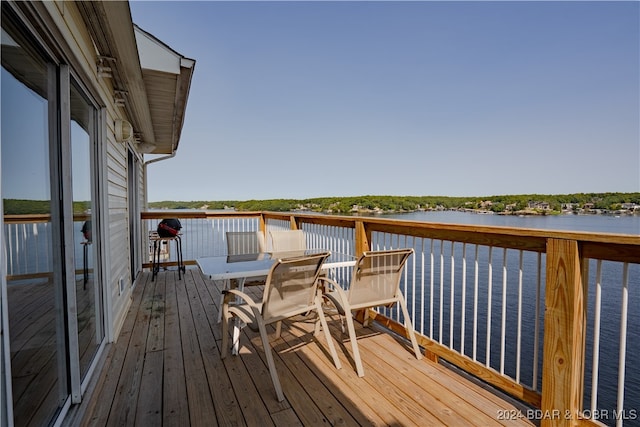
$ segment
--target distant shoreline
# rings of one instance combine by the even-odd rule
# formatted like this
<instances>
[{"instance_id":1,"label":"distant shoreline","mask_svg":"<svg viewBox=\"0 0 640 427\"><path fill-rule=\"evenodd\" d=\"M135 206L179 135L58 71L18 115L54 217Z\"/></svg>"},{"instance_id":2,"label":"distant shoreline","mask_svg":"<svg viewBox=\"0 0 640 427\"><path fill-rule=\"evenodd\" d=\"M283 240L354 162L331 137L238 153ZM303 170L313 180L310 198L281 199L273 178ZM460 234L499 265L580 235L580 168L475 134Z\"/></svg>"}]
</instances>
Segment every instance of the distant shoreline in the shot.
<instances>
[{"instance_id":1,"label":"distant shoreline","mask_svg":"<svg viewBox=\"0 0 640 427\"><path fill-rule=\"evenodd\" d=\"M492 214L526 216L573 214L600 215L640 215L640 193L579 193L564 195L540 195L534 194L479 197L411 196L380 196L330 197L303 199L283 199L232 201L172 201L150 202L149 207L155 209L180 209L258 211L293 212L314 212L328 214L389 214L428 211L443 211L447 210L472 212L480 214Z\"/></svg>"},{"instance_id":2,"label":"distant shoreline","mask_svg":"<svg viewBox=\"0 0 640 427\"><path fill-rule=\"evenodd\" d=\"M377 210L373 209L369 210L361 210L344 213L339 213L340 215L367 216L405 214L420 212L456 212L471 213L481 215L489 215L512 216L524 217L529 216L559 216L563 215L582 216L604 215L609 216L640 216L640 209L620 211L613 211L597 209L582 212L566 211L542 211L528 210L509 212L495 212L486 210L453 208L451 209L426 209L387 211ZM219 209L195 208L189 208L185 207L179 208L165 208L150 208L153 210L177 210L206 211L232 211L237 212L238 210L234 208ZM286 212L304 213L305 212L313 213L334 214L333 212L318 211L314 211L303 209L295 209Z\"/></svg>"},{"instance_id":3,"label":"distant shoreline","mask_svg":"<svg viewBox=\"0 0 640 427\"><path fill-rule=\"evenodd\" d=\"M600 209L581 210L580 212L572 211L553 211L527 210L498 212L494 212L489 210L477 209L452 208L450 209L420 209L408 211L384 211L368 210L353 212L355 214L397 214L419 212L441 211L460 212L464 212L478 214L515 216L542 216L565 215L630 215L640 215L640 209L630 210L615 211Z\"/></svg>"}]
</instances>

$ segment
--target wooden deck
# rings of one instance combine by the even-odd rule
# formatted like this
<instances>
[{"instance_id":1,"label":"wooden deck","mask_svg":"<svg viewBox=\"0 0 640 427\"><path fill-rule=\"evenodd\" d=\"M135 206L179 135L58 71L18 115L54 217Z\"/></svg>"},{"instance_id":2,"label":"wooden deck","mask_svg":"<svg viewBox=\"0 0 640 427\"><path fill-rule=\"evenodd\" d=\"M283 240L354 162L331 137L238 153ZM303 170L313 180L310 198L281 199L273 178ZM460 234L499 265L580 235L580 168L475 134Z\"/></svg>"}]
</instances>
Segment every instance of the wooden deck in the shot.
<instances>
[{"instance_id":1,"label":"wooden deck","mask_svg":"<svg viewBox=\"0 0 640 427\"><path fill-rule=\"evenodd\" d=\"M524 417L517 416L520 405L502 398L440 364L416 359L409 346L381 330L360 328L358 335L366 377L358 378L355 372L347 335L342 335L338 319L332 317L330 324L343 366L341 370L335 369L322 336L312 340L313 320L302 317L283 326L282 338L271 342L286 401L278 403L264 359L259 337L246 327L242 332L240 355L220 359L221 327L216 323L220 290L191 267L180 281L176 271L160 272L157 280L152 282L150 273L144 273L135 290L131 308L117 342L108 346L100 371L70 423L81 426L199 426L232 425L287 426L300 425L453 426L534 425Z\"/></svg>"}]
</instances>

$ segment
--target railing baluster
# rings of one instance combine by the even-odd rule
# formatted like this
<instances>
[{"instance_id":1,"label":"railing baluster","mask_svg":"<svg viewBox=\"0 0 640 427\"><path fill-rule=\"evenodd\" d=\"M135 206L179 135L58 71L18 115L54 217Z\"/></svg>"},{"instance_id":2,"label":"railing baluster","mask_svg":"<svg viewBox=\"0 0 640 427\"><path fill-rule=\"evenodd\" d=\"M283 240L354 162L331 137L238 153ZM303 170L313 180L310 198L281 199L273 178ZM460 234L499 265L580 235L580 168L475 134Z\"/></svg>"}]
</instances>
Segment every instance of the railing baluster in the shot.
<instances>
[{"instance_id":1,"label":"railing baluster","mask_svg":"<svg viewBox=\"0 0 640 427\"><path fill-rule=\"evenodd\" d=\"M454 315L455 307L454 309L455 293L455 266L454 247L454 243L452 240L451 245L451 265L450 272L451 276L450 287L450 320L449 318L450 324L449 332L450 336L450 348L453 349L454 347Z\"/></svg>"},{"instance_id":2,"label":"railing baluster","mask_svg":"<svg viewBox=\"0 0 640 427\"><path fill-rule=\"evenodd\" d=\"M407 295L408 285L408 280L409 266L410 260L408 260L406 266L403 271L403 295ZM404 243L401 247L400 240L400 236L397 236L397 248L403 247L407 247L407 241L408 237L404 234ZM396 303L395 307L396 311L396 319L400 319L401 312L400 305Z\"/></svg>"},{"instance_id":3,"label":"railing baluster","mask_svg":"<svg viewBox=\"0 0 640 427\"><path fill-rule=\"evenodd\" d=\"M624 408L625 375L626 357L627 332L628 314L628 269L629 265L626 261L623 265L622 292L621 310L620 335L619 337L620 343L618 369L618 377L617 410L618 414L623 414ZM616 422L616 426L622 426L624 417L623 416L619 416Z\"/></svg>"},{"instance_id":4,"label":"railing baluster","mask_svg":"<svg viewBox=\"0 0 640 427\"><path fill-rule=\"evenodd\" d=\"M472 359L477 362L477 342L478 334L477 336L478 313L478 299L479 277L479 260L478 262L479 249L478 245L475 245L475 256L474 289L474 303L473 314L474 312L473 321L473 354Z\"/></svg>"},{"instance_id":5,"label":"railing baluster","mask_svg":"<svg viewBox=\"0 0 640 427\"><path fill-rule=\"evenodd\" d=\"M412 284L411 313L411 319L416 319L416 260L414 255L411 260L412 264ZM414 235L413 239L413 243L411 247L415 247L416 243L416 238Z\"/></svg>"},{"instance_id":6,"label":"railing baluster","mask_svg":"<svg viewBox=\"0 0 640 427\"><path fill-rule=\"evenodd\" d=\"M8 246L9 246L6 252L8 257L8 262L9 266L8 273L12 275L15 274L14 267L14 261L13 257L16 252L13 245L14 245L13 238L14 233L15 229L18 225L10 224L7 228L6 238Z\"/></svg>"},{"instance_id":7,"label":"railing baluster","mask_svg":"<svg viewBox=\"0 0 640 427\"><path fill-rule=\"evenodd\" d=\"M503 251L502 284L502 304L501 311L502 309L501 324L501 333L500 356L500 373L504 375L505 355L506 329L506 322L507 300L507 250L505 247Z\"/></svg>"},{"instance_id":8,"label":"railing baluster","mask_svg":"<svg viewBox=\"0 0 640 427\"><path fill-rule=\"evenodd\" d=\"M492 267L492 251L493 247L489 246L488 265L488 279L487 302L487 318L486 345L486 349L485 366L490 368L491 330L492 302L492 280L493 276Z\"/></svg>"},{"instance_id":9,"label":"railing baluster","mask_svg":"<svg viewBox=\"0 0 640 427\"><path fill-rule=\"evenodd\" d=\"M536 296L535 316L534 323L534 354L532 370L532 386L533 390L538 390L538 373L539 347L539 334L540 312L541 299L542 277L542 254L538 253L537 260L537 273Z\"/></svg>"},{"instance_id":10,"label":"railing baluster","mask_svg":"<svg viewBox=\"0 0 640 427\"><path fill-rule=\"evenodd\" d=\"M593 349L592 362L592 373L591 396L591 411L595 411L597 408L598 389L599 367L600 339L601 302L601 291L602 286L601 282L602 278L601 274L602 270L602 260L597 260L596 266L596 287L594 315Z\"/></svg>"},{"instance_id":11,"label":"railing baluster","mask_svg":"<svg viewBox=\"0 0 640 427\"><path fill-rule=\"evenodd\" d=\"M462 250L462 290L461 301L461 325L460 329L461 337L461 346L460 353L465 355L465 338L466 316L466 269L467 265L466 254L466 243L463 243Z\"/></svg>"},{"instance_id":12,"label":"railing baluster","mask_svg":"<svg viewBox=\"0 0 640 427\"><path fill-rule=\"evenodd\" d=\"M35 248L38 248L40 243L40 236L38 230L38 224L34 223L33 225L32 223L32 232L34 237L35 243ZM39 251L35 249L35 263L36 269L38 269L40 256L39 255Z\"/></svg>"},{"instance_id":13,"label":"railing baluster","mask_svg":"<svg viewBox=\"0 0 640 427\"><path fill-rule=\"evenodd\" d=\"M439 343L442 344L443 342L443 314L444 286L444 241L440 239L440 270L439 303Z\"/></svg>"},{"instance_id":14,"label":"railing baluster","mask_svg":"<svg viewBox=\"0 0 640 427\"><path fill-rule=\"evenodd\" d=\"M421 247L420 251L421 263L421 286L420 284L421 292L421 314L422 312L420 323L420 334L424 335L424 329L425 297L424 299L425 293L425 267L424 244L424 238L421 238Z\"/></svg>"},{"instance_id":15,"label":"railing baluster","mask_svg":"<svg viewBox=\"0 0 640 427\"><path fill-rule=\"evenodd\" d=\"M17 248L20 254L21 252L23 257L21 263L21 264L25 266L26 268L28 265L27 240L28 239L27 234L27 224L25 224L21 226L22 232L22 238L18 243L18 245L22 245L23 246Z\"/></svg>"},{"instance_id":16,"label":"railing baluster","mask_svg":"<svg viewBox=\"0 0 640 427\"><path fill-rule=\"evenodd\" d=\"M435 265L434 260L434 241L435 240L431 239L430 256L430 329L429 336L433 339L434 319L434 269Z\"/></svg>"},{"instance_id":17,"label":"railing baluster","mask_svg":"<svg viewBox=\"0 0 640 427\"><path fill-rule=\"evenodd\" d=\"M522 333L522 302L523 280L523 251L520 249L519 254L518 297L517 316L517 337L516 360L516 382L520 383L521 359Z\"/></svg>"}]
</instances>

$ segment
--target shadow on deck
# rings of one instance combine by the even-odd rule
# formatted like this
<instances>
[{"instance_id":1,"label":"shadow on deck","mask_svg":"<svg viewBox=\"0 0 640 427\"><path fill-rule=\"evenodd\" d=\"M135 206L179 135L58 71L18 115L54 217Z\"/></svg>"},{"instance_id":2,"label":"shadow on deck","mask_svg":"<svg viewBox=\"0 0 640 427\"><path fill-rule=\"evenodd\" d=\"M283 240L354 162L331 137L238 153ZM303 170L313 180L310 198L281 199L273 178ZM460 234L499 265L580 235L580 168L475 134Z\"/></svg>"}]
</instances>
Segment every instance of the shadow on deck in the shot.
<instances>
[{"instance_id":1,"label":"shadow on deck","mask_svg":"<svg viewBox=\"0 0 640 427\"><path fill-rule=\"evenodd\" d=\"M161 272L153 283L149 272L142 273L134 292L132 304L117 342L107 346L101 369L71 421L71 425L84 426L166 426L261 425L287 426L348 425L405 426L534 425L523 416L518 416L520 407L515 403L502 398L440 364L416 359L409 346L382 330L367 328L358 330L360 348L366 377L357 378L347 334L342 335L338 317L329 320L343 366L341 370L336 370L326 349L323 336L313 339L313 320L300 317L296 322L283 325L282 338L272 342L277 367L285 396L285 402L277 402L258 335L245 327L241 339L240 355L220 359L221 329L217 321L220 290L192 267L180 281L176 271Z\"/></svg>"}]
</instances>

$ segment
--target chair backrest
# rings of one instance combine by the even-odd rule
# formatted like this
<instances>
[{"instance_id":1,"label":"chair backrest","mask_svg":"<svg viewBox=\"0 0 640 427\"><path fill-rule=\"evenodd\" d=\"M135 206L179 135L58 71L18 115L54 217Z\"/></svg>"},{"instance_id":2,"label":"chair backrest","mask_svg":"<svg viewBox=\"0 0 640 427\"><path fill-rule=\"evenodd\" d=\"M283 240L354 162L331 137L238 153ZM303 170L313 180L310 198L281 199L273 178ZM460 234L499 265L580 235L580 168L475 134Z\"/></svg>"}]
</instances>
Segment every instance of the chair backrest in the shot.
<instances>
[{"instance_id":1,"label":"chair backrest","mask_svg":"<svg viewBox=\"0 0 640 427\"><path fill-rule=\"evenodd\" d=\"M272 244L272 248L274 252L298 251L306 249L306 239L303 230L272 230L270 232Z\"/></svg>"},{"instance_id":2,"label":"chair backrest","mask_svg":"<svg viewBox=\"0 0 640 427\"><path fill-rule=\"evenodd\" d=\"M413 252L413 248L405 249L364 252L359 258L355 265L349 291L349 303L352 307L363 306L374 306L386 304L396 301L402 272L408 258Z\"/></svg>"},{"instance_id":3,"label":"chair backrest","mask_svg":"<svg viewBox=\"0 0 640 427\"><path fill-rule=\"evenodd\" d=\"M263 295L262 316L267 324L277 320L284 319L298 314L307 312L310 308L314 308L314 303L317 287L317 280L322 265L329 256L329 251L308 256L280 259L272 266L266 281Z\"/></svg>"},{"instance_id":4,"label":"chair backrest","mask_svg":"<svg viewBox=\"0 0 640 427\"><path fill-rule=\"evenodd\" d=\"M226 232L227 250L228 255L235 255L256 254L265 252L264 236L262 232L256 231L252 231L248 232Z\"/></svg>"}]
</instances>

